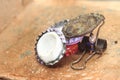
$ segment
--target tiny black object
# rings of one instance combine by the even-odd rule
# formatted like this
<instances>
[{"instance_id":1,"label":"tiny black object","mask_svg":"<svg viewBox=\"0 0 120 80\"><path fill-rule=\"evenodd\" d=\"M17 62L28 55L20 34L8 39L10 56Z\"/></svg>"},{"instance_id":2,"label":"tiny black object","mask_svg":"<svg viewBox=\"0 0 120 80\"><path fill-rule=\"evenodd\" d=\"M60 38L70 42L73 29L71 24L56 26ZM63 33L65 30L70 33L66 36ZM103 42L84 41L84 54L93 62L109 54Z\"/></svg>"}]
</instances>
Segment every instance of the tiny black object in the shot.
<instances>
[{"instance_id":1,"label":"tiny black object","mask_svg":"<svg viewBox=\"0 0 120 80\"><path fill-rule=\"evenodd\" d=\"M117 42L119 41L114 41L115 44L119 43Z\"/></svg>"}]
</instances>

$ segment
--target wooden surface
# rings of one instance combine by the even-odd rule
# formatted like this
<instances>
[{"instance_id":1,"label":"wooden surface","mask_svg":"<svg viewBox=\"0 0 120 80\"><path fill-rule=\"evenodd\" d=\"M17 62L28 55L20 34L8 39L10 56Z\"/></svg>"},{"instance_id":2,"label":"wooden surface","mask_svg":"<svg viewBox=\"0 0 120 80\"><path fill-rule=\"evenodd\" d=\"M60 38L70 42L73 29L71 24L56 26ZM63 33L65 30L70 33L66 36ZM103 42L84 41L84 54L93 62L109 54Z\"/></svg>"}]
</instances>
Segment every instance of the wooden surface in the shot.
<instances>
[{"instance_id":1,"label":"wooden surface","mask_svg":"<svg viewBox=\"0 0 120 80\"><path fill-rule=\"evenodd\" d=\"M120 71L120 19L120 11L118 8L120 2L106 2L94 1L96 2L90 1L77 1L75 2L71 0L67 2L63 0L58 0L58 2L53 0L48 1L44 0L34 0L34 2L33 2L29 5L9 24L5 30L0 33L0 77L2 76L18 80L120 80L120 75L119 77ZM66 19L75 17L79 15L80 14L86 13L90 13L93 12L98 12L104 15L106 19L105 24L100 31L100 35L99 37L107 40L108 42L108 47L101 58L97 59L94 58L88 62L86 70L77 71L73 70L69 67L70 63L78 57L78 55L73 55L69 57L64 57L60 63L54 68L50 68L46 67L45 66L40 64L36 61L34 48L35 46L37 36L43 31L47 29L48 27L56 22ZM116 44L113 42L115 41L119 42ZM96 4L94 5L90 4L92 3ZM107 6L105 5L108 4Z\"/></svg>"},{"instance_id":2,"label":"wooden surface","mask_svg":"<svg viewBox=\"0 0 120 80\"><path fill-rule=\"evenodd\" d=\"M18 14L22 12L27 5L28 4L33 1L31 0L0 0L0 32L2 32L7 26L8 28L8 26L12 21L13 20L17 17L16 16L20 15Z\"/></svg>"}]
</instances>

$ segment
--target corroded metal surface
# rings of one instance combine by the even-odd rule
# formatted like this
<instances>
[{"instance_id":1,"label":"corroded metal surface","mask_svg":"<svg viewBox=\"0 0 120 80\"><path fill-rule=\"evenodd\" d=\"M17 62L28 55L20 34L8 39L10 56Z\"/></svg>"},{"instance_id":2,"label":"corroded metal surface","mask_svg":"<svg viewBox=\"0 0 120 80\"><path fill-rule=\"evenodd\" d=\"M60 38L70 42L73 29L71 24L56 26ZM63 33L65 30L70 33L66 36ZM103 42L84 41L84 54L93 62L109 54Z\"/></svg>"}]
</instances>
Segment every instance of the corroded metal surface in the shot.
<instances>
[{"instance_id":1,"label":"corroded metal surface","mask_svg":"<svg viewBox=\"0 0 120 80\"><path fill-rule=\"evenodd\" d=\"M95 13L90 13L92 14L88 14L80 15L80 16L70 20L69 21L64 27L63 30L64 35L67 37L72 37L81 36L90 32L93 30L105 19L103 15Z\"/></svg>"}]
</instances>

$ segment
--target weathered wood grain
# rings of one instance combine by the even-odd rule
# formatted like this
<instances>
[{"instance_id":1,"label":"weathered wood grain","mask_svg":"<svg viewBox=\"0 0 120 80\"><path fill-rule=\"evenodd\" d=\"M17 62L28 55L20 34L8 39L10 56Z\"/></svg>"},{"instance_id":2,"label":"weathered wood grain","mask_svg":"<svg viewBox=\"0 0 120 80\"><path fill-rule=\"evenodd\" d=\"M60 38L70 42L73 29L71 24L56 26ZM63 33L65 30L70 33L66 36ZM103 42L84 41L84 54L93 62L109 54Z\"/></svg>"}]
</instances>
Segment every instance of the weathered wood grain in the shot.
<instances>
[{"instance_id":1,"label":"weathered wood grain","mask_svg":"<svg viewBox=\"0 0 120 80\"><path fill-rule=\"evenodd\" d=\"M119 80L120 78L119 73L120 75L120 64L119 66L120 60L120 43L119 45L120 39L120 35L119 37L120 31L120 14L119 16L120 11L110 7L106 7L99 4L103 4L104 5L108 3L99 2L95 2L95 6L90 4L86 1L80 2L81 1L76 2L73 2L74 4L71 2L68 3L64 1L59 3L50 1L42 0L34 0L34 2L29 5L17 15L15 19L13 20L12 21L2 33L0 33L0 77L6 77L19 80ZM101 28L100 33L100 38L107 39L108 42L108 46L107 50L101 58L97 59L94 58L88 62L87 67L85 70L79 71L75 71L73 70L69 67L70 63L78 57L78 55L73 55L69 57L64 57L61 61L55 68L51 68L45 67L46 66L40 64L36 61L34 48L35 46L37 36L43 31L56 22L69 18L72 18L84 13L89 13L92 12L98 12L104 15L106 19L105 20L105 25ZM114 41L118 41L117 45L116 43L115 45Z\"/></svg>"},{"instance_id":2,"label":"weathered wood grain","mask_svg":"<svg viewBox=\"0 0 120 80\"><path fill-rule=\"evenodd\" d=\"M12 20L13 20L17 17L15 16L18 16L20 12L21 13L26 6L28 4L33 0L0 0L0 34L9 24L10 22L11 24Z\"/></svg>"}]
</instances>

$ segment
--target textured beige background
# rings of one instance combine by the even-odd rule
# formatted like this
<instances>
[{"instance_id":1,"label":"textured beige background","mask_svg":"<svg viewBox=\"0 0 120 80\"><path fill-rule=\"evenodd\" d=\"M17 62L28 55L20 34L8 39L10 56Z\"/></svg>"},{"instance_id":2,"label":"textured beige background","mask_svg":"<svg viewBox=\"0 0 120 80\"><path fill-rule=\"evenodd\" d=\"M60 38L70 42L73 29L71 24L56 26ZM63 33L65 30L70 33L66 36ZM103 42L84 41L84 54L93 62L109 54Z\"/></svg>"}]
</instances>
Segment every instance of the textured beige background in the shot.
<instances>
[{"instance_id":1,"label":"textured beige background","mask_svg":"<svg viewBox=\"0 0 120 80\"><path fill-rule=\"evenodd\" d=\"M28 3L29 3L33 0L0 0L0 32L6 28L9 24L10 22L16 18L17 15L18 17L18 14L22 12Z\"/></svg>"},{"instance_id":2,"label":"textured beige background","mask_svg":"<svg viewBox=\"0 0 120 80\"><path fill-rule=\"evenodd\" d=\"M34 0L31 4L27 6L24 10L20 12L20 14L16 16L16 17L0 34L0 76L3 76L8 77L12 79L23 80L120 80L120 75L119 77L120 71L120 11L119 7L120 2L114 1L83 1L75 0L77 1L71 0L68 1L64 0ZM102 57L98 59L96 59L97 56L90 60L85 70L78 71L72 70L69 66L70 63L78 57L78 55L73 55L69 57L64 57L61 61L55 68L51 68L45 67L46 66L40 64L36 61L34 47L36 40L37 36L43 31L47 29L48 27L56 22L69 18L72 18L84 13L89 13L93 12L98 12L104 15L106 19L105 24L101 29L99 38L107 39L108 43L108 47L106 51L104 52ZM118 41L117 45L116 43L115 45L114 41Z\"/></svg>"}]
</instances>

